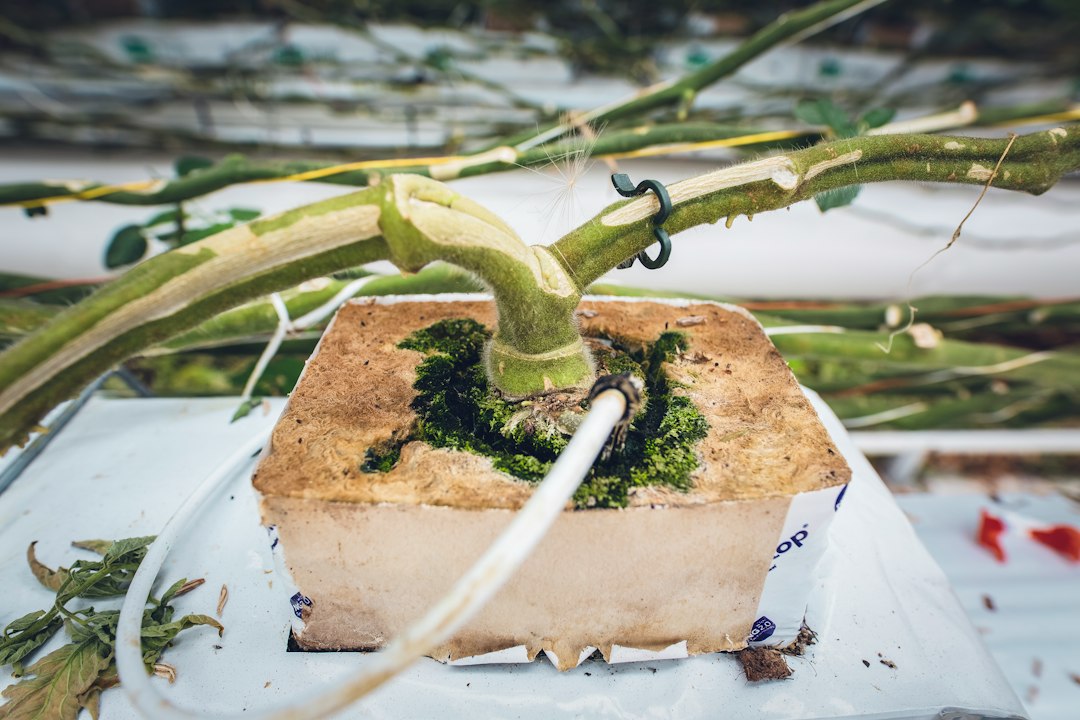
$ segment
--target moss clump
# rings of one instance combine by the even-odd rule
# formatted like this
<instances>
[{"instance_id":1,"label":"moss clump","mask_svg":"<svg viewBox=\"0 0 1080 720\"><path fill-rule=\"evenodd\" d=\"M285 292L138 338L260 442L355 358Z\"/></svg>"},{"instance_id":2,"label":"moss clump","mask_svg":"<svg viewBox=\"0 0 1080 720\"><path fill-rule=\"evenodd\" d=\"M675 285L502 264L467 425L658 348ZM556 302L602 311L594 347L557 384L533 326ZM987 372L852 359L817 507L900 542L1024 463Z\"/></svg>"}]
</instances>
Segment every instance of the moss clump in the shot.
<instances>
[{"instance_id":1,"label":"moss clump","mask_svg":"<svg viewBox=\"0 0 1080 720\"><path fill-rule=\"evenodd\" d=\"M380 452L373 448L369 448L365 455L365 460L361 466L361 470L366 473L383 472L387 472L393 468L400 458L401 445L397 444L390 447L384 452Z\"/></svg>"},{"instance_id":2,"label":"moss clump","mask_svg":"<svg viewBox=\"0 0 1080 720\"><path fill-rule=\"evenodd\" d=\"M428 353L417 369L415 410L419 419L410 437L386 450L370 450L362 469L366 472L387 472L397 460L403 443L417 438L437 447L447 447L492 457L493 467L529 482L540 482L568 441L573 418L563 424L534 411L529 402L506 402L488 384L482 365L483 348L491 333L471 319L443 320L402 340L398 347ZM661 485L683 491L690 489L690 474L698 464L692 447L707 434L707 423L688 398L672 394L673 384L663 371L663 363L687 348L687 339L682 333L666 332L648 347L632 348L613 340L597 358L605 373L631 372L644 380L647 400L633 422L623 447L604 460L596 463L574 497L577 507L626 507L629 489L636 486Z\"/></svg>"}]
</instances>

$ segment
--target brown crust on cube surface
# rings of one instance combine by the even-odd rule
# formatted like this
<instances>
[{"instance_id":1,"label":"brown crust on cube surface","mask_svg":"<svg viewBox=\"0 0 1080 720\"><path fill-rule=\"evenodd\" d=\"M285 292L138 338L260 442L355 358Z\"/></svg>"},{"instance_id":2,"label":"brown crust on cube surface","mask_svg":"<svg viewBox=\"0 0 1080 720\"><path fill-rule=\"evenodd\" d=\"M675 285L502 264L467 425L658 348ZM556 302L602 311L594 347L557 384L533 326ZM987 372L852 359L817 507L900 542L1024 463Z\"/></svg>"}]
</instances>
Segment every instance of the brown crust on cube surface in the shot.
<instances>
[{"instance_id":1,"label":"brown crust on cube surface","mask_svg":"<svg viewBox=\"0 0 1080 720\"><path fill-rule=\"evenodd\" d=\"M534 486L493 469L489 459L461 451L431 448L418 441L404 445L399 463L387 473L364 473L360 469L370 448L381 448L408 435L415 420L413 384L422 353L396 347L408 335L443 319L470 317L493 328L496 314L490 300L456 301L353 302L343 307L308 365L272 435L269 451L260 463L253 482L263 495L360 503L428 504L468 509L521 507L531 494ZM634 489L629 504L675 506L781 496L842 485L851 474L778 352L752 317L736 309L706 303L677 306L649 301L615 302L585 300L579 317L583 333L605 335L648 344L669 328L688 335L690 350L667 365L669 376L684 386L675 391L689 396L709 423L709 433L697 446L700 463L692 475L693 487L687 494L660 487ZM694 317L694 324L679 326L679 319Z\"/></svg>"}]
</instances>

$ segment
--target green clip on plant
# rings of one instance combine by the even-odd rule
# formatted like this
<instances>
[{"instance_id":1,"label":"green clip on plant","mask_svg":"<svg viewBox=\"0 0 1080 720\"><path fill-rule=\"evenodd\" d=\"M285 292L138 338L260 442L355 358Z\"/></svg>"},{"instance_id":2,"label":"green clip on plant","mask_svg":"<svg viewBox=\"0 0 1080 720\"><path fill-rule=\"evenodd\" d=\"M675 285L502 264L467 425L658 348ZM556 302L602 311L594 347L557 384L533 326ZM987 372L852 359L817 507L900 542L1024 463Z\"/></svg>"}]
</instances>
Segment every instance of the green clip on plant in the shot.
<instances>
[{"instance_id":1,"label":"green clip on plant","mask_svg":"<svg viewBox=\"0 0 1080 720\"><path fill-rule=\"evenodd\" d=\"M490 382L507 397L523 397L555 388L584 387L593 381L594 366L572 316L586 288L605 273L654 243L652 220L660 207L653 193L613 204L548 247L526 246L503 220L438 181L415 175L395 175L369 188L232 228L148 260L63 313L0 355L0 447L21 442L45 413L102 372L140 350L163 341L228 308L308 279L377 260L389 260L403 271L415 272L435 261L446 261L472 272L491 288L498 311L498 325L484 355ZM1080 164L1080 127L1066 126L1007 140L921 135L889 135L854 137L733 166L669 185L673 211L664 225L671 235L705 223L782 208L838 188L889 180L934 181L985 185L1040 194Z\"/></svg>"}]
</instances>

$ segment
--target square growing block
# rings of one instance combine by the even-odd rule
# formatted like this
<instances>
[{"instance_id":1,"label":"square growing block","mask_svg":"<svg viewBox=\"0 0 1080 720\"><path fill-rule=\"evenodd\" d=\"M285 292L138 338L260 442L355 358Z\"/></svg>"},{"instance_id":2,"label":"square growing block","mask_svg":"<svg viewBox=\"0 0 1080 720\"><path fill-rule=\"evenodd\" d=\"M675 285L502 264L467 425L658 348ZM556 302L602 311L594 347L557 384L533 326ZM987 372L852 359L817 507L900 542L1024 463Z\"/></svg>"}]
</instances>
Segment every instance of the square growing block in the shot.
<instances>
[{"instance_id":1,"label":"square growing block","mask_svg":"<svg viewBox=\"0 0 1080 720\"><path fill-rule=\"evenodd\" d=\"M851 473L786 364L754 318L740 308L705 302L623 300L587 298L577 311L583 334L651 344L667 328L686 334L690 346L664 365L676 393L689 397L708 422L707 436L694 447L699 462L686 492L660 486L632 488L627 508L566 509L521 569L491 602L431 657L453 662L525 662L544 650L561 669L571 668L598 648L610 662L739 650L750 644L785 645L794 641L802 622L814 569ZM395 465L387 472L364 472L368 451L408 437L416 420L413 385L423 353L397 347L405 337L443 319L470 318L493 328L496 314L491 300L476 296L358 300L344 306L324 335L277 424L253 479L294 609L293 638L304 649L377 650L434 604L484 551L530 496L534 486L495 469L490 458L413 441L405 444Z\"/></svg>"}]
</instances>

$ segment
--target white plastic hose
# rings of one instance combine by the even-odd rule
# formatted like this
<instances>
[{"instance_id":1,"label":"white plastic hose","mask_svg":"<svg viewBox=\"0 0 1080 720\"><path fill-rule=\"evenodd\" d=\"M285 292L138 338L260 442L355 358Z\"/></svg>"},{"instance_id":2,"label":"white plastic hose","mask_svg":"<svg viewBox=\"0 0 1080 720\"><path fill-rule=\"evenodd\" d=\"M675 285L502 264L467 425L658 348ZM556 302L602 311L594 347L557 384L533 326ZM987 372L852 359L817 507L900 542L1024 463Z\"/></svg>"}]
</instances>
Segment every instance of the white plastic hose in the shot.
<instances>
[{"instance_id":1,"label":"white plastic hose","mask_svg":"<svg viewBox=\"0 0 1080 720\"><path fill-rule=\"evenodd\" d=\"M161 566L178 536L241 464L266 442L266 432L253 437L204 480L170 519L150 547L132 581L121 610L117 631L116 659L121 685L132 705L148 718L167 720L211 717L250 720L304 720L322 718L342 709L388 680L435 646L447 640L460 627L474 616L525 561L567 504L627 409L627 399L621 391L609 388L593 398L590 411L541 484L496 541L440 602L381 651L367 658L363 669L337 683L302 694L276 708L223 715L192 711L177 706L158 692L142 661L141 626L143 611Z\"/></svg>"}]
</instances>

